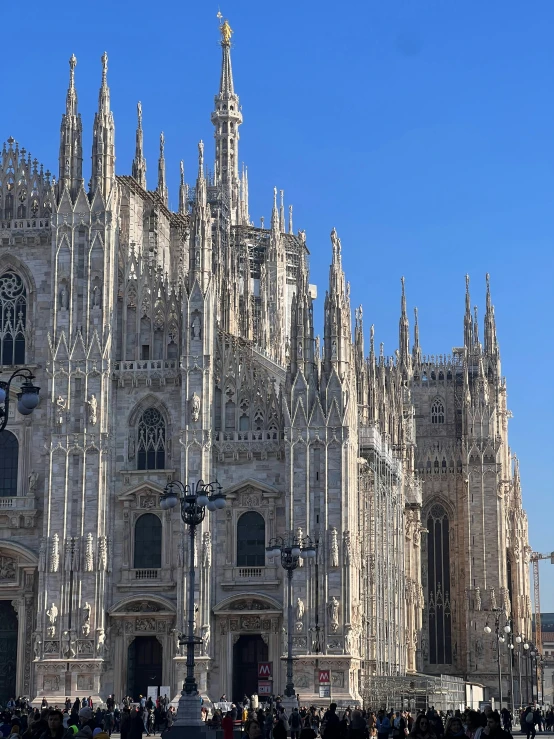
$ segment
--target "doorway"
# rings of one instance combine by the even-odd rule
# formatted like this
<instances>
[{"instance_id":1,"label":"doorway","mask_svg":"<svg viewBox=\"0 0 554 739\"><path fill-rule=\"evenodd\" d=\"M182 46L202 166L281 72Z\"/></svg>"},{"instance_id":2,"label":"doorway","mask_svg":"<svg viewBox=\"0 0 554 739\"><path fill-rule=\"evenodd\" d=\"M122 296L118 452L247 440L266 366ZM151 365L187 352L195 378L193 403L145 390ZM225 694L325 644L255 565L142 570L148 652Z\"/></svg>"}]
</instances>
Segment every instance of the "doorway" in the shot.
<instances>
[{"instance_id":1,"label":"doorway","mask_svg":"<svg viewBox=\"0 0 554 739\"><path fill-rule=\"evenodd\" d=\"M16 698L17 641L18 639L18 622L16 613L10 601L0 601L0 705L6 706L7 701L11 698Z\"/></svg>"},{"instance_id":2,"label":"doorway","mask_svg":"<svg viewBox=\"0 0 554 739\"><path fill-rule=\"evenodd\" d=\"M146 696L149 686L159 686L163 684L162 678L163 656L162 646L156 637L152 636L135 637L128 649L128 695L137 701L140 695Z\"/></svg>"},{"instance_id":3,"label":"doorway","mask_svg":"<svg viewBox=\"0 0 554 739\"><path fill-rule=\"evenodd\" d=\"M249 697L258 692L258 663L268 661L268 646L259 635L241 635L233 647L233 687L232 700L236 703L242 700L245 694Z\"/></svg>"}]
</instances>

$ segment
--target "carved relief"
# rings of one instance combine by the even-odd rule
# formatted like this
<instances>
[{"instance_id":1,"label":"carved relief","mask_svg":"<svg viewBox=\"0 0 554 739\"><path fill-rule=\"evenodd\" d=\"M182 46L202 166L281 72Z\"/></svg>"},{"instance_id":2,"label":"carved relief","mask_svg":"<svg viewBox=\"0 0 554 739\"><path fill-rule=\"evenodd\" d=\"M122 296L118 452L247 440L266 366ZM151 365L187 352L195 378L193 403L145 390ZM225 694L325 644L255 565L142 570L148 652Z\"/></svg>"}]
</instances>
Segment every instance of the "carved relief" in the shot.
<instances>
[{"instance_id":1,"label":"carved relief","mask_svg":"<svg viewBox=\"0 0 554 739\"><path fill-rule=\"evenodd\" d=\"M191 421L196 423L199 419L200 415L201 402L200 397L195 391L189 400L190 413Z\"/></svg>"},{"instance_id":2,"label":"carved relief","mask_svg":"<svg viewBox=\"0 0 554 739\"><path fill-rule=\"evenodd\" d=\"M16 577L16 561L14 558L6 556L0 556L0 581L15 581Z\"/></svg>"}]
</instances>

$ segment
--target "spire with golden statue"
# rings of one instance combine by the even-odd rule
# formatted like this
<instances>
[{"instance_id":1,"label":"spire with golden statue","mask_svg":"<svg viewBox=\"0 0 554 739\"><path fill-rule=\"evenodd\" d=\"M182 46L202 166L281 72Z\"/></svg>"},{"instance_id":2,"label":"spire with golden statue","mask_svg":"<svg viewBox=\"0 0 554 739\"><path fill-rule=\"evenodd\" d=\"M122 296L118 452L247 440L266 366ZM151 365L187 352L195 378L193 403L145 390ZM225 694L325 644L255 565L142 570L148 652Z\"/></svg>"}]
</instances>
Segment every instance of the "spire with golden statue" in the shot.
<instances>
[{"instance_id":1,"label":"spire with golden statue","mask_svg":"<svg viewBox=\"0 0 554 739\"><path fill-rule=\"evenodd\" d=\"M219 28L221 35L221 46L230 46L230 42L233 32L227 19L224 19ZM221 11L218 11L217 17L220 22L223 18Z\"/></svg>"}]
</instances>

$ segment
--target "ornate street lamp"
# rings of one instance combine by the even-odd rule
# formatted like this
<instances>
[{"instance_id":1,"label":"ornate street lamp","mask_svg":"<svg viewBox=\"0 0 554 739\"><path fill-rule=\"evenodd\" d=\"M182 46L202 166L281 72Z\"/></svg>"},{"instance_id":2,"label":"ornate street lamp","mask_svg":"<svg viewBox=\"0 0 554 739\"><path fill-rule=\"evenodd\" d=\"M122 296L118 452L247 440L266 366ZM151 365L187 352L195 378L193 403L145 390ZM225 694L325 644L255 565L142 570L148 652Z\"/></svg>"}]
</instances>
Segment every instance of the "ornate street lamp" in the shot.
<instances>
[{"instance_id":1,"label":"ornate street lamp","mask_svg":"<svg viewBox=\"0 0 554 739\"><path fill-rule=\"evenodd\" d=\"M172 481L167 484L160 499L160 504L163 510L173 509L180 502L180 512L183 523L188 526L190 543L189 557L188 600L188 633L185 641L179 641L187 645L186 668L187 672L179 705L178 712L174 726L188 727L187 737L192 736L194 726L199 727L203 725L200 715L200 706L196 697L198 693L194 672L194 655L195 645L201 643L201 639L194 635L194 606L195 572L194 557L196 528L203 522L207 510L211 512L224 508L226 504L226 498L218 481L207 483L200 480L195 484L184 484L179 481Z\"/></svg>"},{"instance_id":2,"label":"ornate street lamp","mask_svg":"<svg viewBox=\"0 0 554 739\"><path fill-rule=\"evenodd\" d=\"M280 557L282 567L287 571L288 585L288 633L287 656L287 681L285 689L285 694L291 705L296 702L296 697L293 679L293 664L292 645L293 623L292 582L293 571L298 567L300 558L316 559L316 546L310 537L298 538L292 531L284 537L277 537L271 540L266 552L270 558Z\"/></svg>"},{"instance_id":3,"label":"ornate street lamp","mask_svg":"<svg viewBox=\"0 0 554 739\"><path fill-rule=\"evenodd\" d=\"M497 655L498 677L499 699L500 710L502 707L503 696L502 689L502 673L501 668L500 645L506 643L506 636L511 632L511 628L508 622L501 628L500 623L500 617L503 612L501 608L493 609L495 616L495 633L497 641ZM483 631L487 634L491 634L492 630L487 621Z\"/></svg>"},{"instance_id":4,"label":"ornate street lamp","mask_svg":"<svg viewBox=\"0 0 554 739\"><path fill-rule=\"evenodd\" d=\"M33 385L32 381L35 377L29 369L25 368L21 368L14 371L7 381L0 381L0 433L4 430L7 424L9 414L10 392L11 384L15 377L19 376L25 378L20 391L17 395L18 401L17 407L18 411L21 415L30 415L39 403L39 392L40 388Z\"/></svg>"}]
</instances>

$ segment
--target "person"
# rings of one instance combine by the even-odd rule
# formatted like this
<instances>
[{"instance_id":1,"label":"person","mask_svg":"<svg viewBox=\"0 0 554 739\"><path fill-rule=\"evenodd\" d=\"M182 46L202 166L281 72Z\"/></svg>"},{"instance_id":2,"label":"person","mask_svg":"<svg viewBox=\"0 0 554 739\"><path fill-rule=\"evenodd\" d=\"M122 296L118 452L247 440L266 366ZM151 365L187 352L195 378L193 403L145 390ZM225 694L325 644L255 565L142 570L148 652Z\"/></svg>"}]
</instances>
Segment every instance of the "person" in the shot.
<instances>
[{"instance_id":1,"label":"person","mask_svg":"<svg viewBox=\"0 0 554 739\"><path fill-rule=\"evenodd\" d=\"M289 720L290 735L290 739L298 739L301 727L301 721L299 713L297 707L294 707L291 713Z\"/></svg>"},{"instance_id":2,"label":"person","mask_svg":"<svg viewBox=\"0 0 554 739\"><path fill-rule=\"evenodd\" d=\"M287 739L287 730L284 719L281 714L278 718L273 728L273 739Z\"/></svg>"},{"instance_id":3,"label":"person","mask_svg":"<svg viewBox=\"0 0 554 739\"><path fill-rule=\"evenodd\" d=\"M233 735L234 723L231 711L227 711L226 715L222 720L221 725L223 732L223 739L233 739Z\"/></svg>"},{"instance_id":4,"label":"person","mask_svg":"<svg viewBox=\"0 0 554 739\"><path fill-rule=\"evenodd\" d=\"M20 724L18 718L13 718L11 724L11 731L9 735L8 734L8 739L20 739Z\"/></svg>"},{"instance_id":5,"label":"person","mask_svg":"<svg viewBox=\"0 0 554 739\"><path fill-rule=\"evenodd\" d=\"M11 727L10 716L8 712L4 712L1 717L0 730L0 736L5 737L9 735L11 731Z\"/></svg>"},{"instance_id":6,"label":"person","mask_svg":"<svg viewBox=\"0 0 554 739\"><path fill-rule=\"evenodd\" d=\"M446 725L445 734L445 739L451 739L464 736L465 732L460 717L454 716L449 718Z\"/></svg>"},{"instance_id":7,"label":"person","mask_svg":"<svg viewBox=\"0 0 554 739\"><path fill-rule=\"evenodd\" d=\"M250 739L261 739L261 735L262 737L260 726L256 719L249 722L248 730L247 734Z\"/></svg>"},{"instance_id":8,"label":"person","mask_svg":"<svg viewBox=\"0 0 554 739\"><path fill-rule=\"evenodd\" d=\"M300 734L299 739L316 739L317 735L315 731L312 726L310 715L309 714L304 717Z\"/></svg>"},{"instance_id":9,"label":"person","mask_svg":"<svg viewBox=\"0 0 554 739\"><path fill-rule=\"evenodd\" d=\"M323 718L323 726L325 739L338 739L340 735L340 722L336 713L337 707L337 703L331 703Z\"/></svg>"},{"instance_id":10,"label":"person","mask_svg":"<svg viewBox=\"0 0 554 739\"><path fill-rule=\"evenodd\" d=\"M523 729L526 733L527 739L534 739L536 734L534 713L532 707L528 706L524 712L522 725Z\"/></svg>"},{"instance_id":11,"label":"person","mask_svg":"<svg viewBox=\"0 0 554 739\"><path fill-rule=\"evenodd\" d=\"M121 739L128 739L130 727L131 718L130 714L130 710L128 707L124 707L121 714L120 723L120 731Z\"/></svg>"},{"instance_id":12,"label":"person","mask_svg":"<svg viewBox=\"0 0 554 739\"><path fill-rule=\"evenodd\" d=\"M58 709L51 709L47 716L47 730L42 734L41 739L62 739L66 733L66 730L63 725L63 713Z\"/></svg>"},{"instance_id":13,"label":"person","mask_svg":"<svg viewBox=\"0 0 554 739\"><path fill-rule=\"evenodd\" d=\"M393 724L392 733L393 739L403 739L407 732L407 725L406 721L404 717L400 711L396 711L395 716L393 720Z\"/></svg>"},{"instance_id":14,"label":"person","mask_svg":"<svg viewBox=\"0 0 554 739\"><path fill-rule=\"evenodd\" d=\"M391 724L389 718L385 713L385 712L382 708L378 713L376 723L377 735L378 739L388 739L391 728Z\"/></svg>"},{"instance_id":15,"label":"person","mask_svg":"<svg viewBox=\"0 0 554 739\"><path fill-rule=\"evenodd\" d=\"M487 717L487 725L484 730L485 734L492 739L512 739L511 734L503 729L501 725L501 719L500 714L496 711L491 711Z\"/></svg>"},{"instance_id":16,"label":"person","mask_svg":"<svg viewBox=\"0 0 554 739\"><path fill-rule=\"evenodd\" d=\"M95 718L94 713L91 707L86 704L79 712L79 721L81 728L75 736L75 739L92 739L92 732L95 727Z\"/></svg>"},{"instance_id":17,"label":"person","mask_svg":"<svg viewBox=\"0 0 554 739\"><path fill-rule=\"evenodd\" d=\"M435 739L435 735L433 731L428 717L424 714L420 714L415 721L410 736L416 739Z\"/></svg>"}]
</instances>

